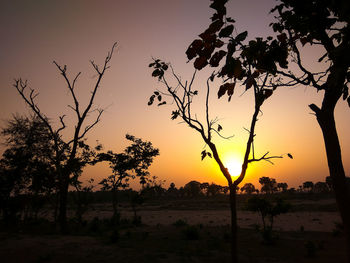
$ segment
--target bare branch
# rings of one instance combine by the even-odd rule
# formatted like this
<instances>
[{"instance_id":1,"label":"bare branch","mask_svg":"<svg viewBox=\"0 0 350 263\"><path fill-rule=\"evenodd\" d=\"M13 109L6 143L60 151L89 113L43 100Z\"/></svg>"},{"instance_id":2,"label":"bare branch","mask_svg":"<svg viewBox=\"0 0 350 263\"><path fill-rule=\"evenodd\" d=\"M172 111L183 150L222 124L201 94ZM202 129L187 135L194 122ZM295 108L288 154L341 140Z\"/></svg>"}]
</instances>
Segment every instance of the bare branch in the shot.
<instances>
[{"instance_id":1,"label":"bare branch","mask_svg":"<svg viewBox=\"0 0 350 263\"><path fill-rule=\"evenodd\" d=\"M262 161L266 161L272 164L275 164L271 161L272 159L283 158L283 156L266 156L270 153L268 152L266 152L263 156L259 158L254 158L253 156L253 158L248 160L248 163L254 162L258 162L264 160Z\"/></svg>"}]
</instances>

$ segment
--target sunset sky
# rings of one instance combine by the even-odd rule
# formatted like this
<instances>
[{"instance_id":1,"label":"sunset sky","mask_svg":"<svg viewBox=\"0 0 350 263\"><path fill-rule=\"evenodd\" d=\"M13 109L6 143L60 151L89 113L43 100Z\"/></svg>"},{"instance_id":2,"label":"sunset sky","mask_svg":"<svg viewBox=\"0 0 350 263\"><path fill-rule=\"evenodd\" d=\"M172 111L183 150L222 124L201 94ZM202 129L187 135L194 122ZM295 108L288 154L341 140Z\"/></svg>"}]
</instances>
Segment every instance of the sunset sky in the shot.
<instances>
[{"instance_id":1,"label":"sunset sky","mask_svg":"<svg viewBox=\"0 0 350 263\"><path fill-rule=\"evenodd\" d=\"M185 52L190 43L209 26L212 11L209 7L209 0L113 0L59 0L2 0L0 11L0 70L1 104L0 119L1 128L13 113L25 114L30 112L13 87L14 78L28 79L30 87L36 89L40 94L36 99L42 111L58 125L58 115L73 116L72 111L66 106L72 102L64 82L52 60L67 66L71 77L82 71L77 88L80 100L86 103L95 79L95 73L88 60L101 64L114 42L118 43L111 63L96 97L95 105L106 109L98 126L88 134L89 143L94 146L96 139L104 145L105 150L122 151L127 144L124 134L128 133L151 142L161 150L150 169L150 173L166 181L165 187L173 181L177 187L191 180L226 184L214 160L207 158L202 162L200 154L205 145L198 134L178 121L171 121L170 116L173 105L147 107L148 99L155 89L163 87L152 76L148 65L154 57L171 62L177 73L185 79L190 77L193 71L192 63L187 63ZM262 107L263 114L257 123L256 152L261 155L267 151L275 155L291 153L295 159L284 158L276 160L274 165L264 162L252 165L243 183L250 182L257 184L258 177L267 176L276 178L277 182L287 182L290 187L296 187L306 181L323 181L328 174L326 158L321 131L314 116L308 106L311 102L320 105L322 95L313 89L299 86L294 88L280 88ZM224 140L218 137L214 138L225 163L231 159L242 160L244 148L248 135L244 128L249 126L252 110L253 96L248 92L241 96L244 88L238 89L231 101L216 99L217 87L213 86L210 104L211 118L218 117L223 128L223 135L235 135L231 140ZM249 30L248 39L273 33L268 25L274 17L268 14L275 0L233 0L228 3L228 14L237 21L236 26L240 31ZM337 127L341 142L345 172L349 177L350 169L350 140L349 107L341 100L336 111ZM200 94L194 104L199 119L203 114L205 81L210 71L199 72L195 85ZM93 177L98 181L111 173L107 165L98 165L84 170L83 180ZM306 54L311 69L317 68L312 59L317 60L316 51L310 49Z\"/></svg>"}]
</instances>

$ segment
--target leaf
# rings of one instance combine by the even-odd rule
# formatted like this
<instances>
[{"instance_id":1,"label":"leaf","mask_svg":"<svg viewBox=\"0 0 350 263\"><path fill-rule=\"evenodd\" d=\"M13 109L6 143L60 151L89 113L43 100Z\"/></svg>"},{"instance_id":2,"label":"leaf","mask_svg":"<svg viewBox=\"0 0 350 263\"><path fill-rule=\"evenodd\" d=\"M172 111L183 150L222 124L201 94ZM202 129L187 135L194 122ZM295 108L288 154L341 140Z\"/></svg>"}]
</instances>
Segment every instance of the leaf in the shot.
<instances>
[{"instance_id":1,"label":"leaf","mask_svg":"<svg viewBox=\"0 0 350 263\"><path fill-rule=\"evenodd\" d=\"M220 30L224 24L225 23L221 20L217 20L213 22L212 22L209 27L206 31L207 32L211 34L213 34Z\"/></svg>"},{"instance_id":2,"label":"leaf","mask_svg":"<svg viewBox=\"0 0 350 263\"><path fill-rule=\"evenodd\" d=\"M227 87L227 94L231 97L233 95L236 82L232 82L234 83L226 83L228 84Z\"/></svg>"},{"instance_id":3,"label":"leaf","mask_svg":"<svg viewBox=\"0 0 350 263\"><path fill-rule=\"evenodd\" d=\"M213 83L215 75L214 73L214 71L209 78Z\"/></svg>"},{"instance_id":4,"label":"leaf","mask_svg":"<svg viewBox=\"0 0 350 263\"><path fill-rule=\"evenodd\" d=\"M209 152L207 152L207 155L211 158L212 158L212 154Z\"/></svg>"},{"instance_id":5,"label":"leaf","mask_svg":"<svg viewBox=\"0 0 350 263\"><path fill-rule=\"evenodd\" d=\"M197 55L202 48L203 46L203 41L200 39L195 39L190 45L186 51L186 54L189 60L190 60L197 56Z\"/></svg>"},{"instance_id":6,"label":"leaf","mask_svg":"<svg viewBox=\"0 0 350 263\"><path fill-rule=\"evenodd\" d=\"M210 66L213 67L217 67L219 64L222 58L227 54L226 51L221 50L216 52L215 52L213 56L211 58L209 62Z\"/></svg>"},{"instance_id":7,"label":"leaf","mask_svg":"<svg viewBox=\"0 0 350 263\"><path fill-rule=\"evenodd\" d=\"M153 93L158 96L160 94L158 93L160 92L156 91Z\"/></svg>"},{"instance_id":8,"label":"leaf","mask_svg":"<svg viewBox=\"0 0 350 263\"><path fill-rule=\"evenodd\" d=\"M227 17L226 19L228 22L235 23L235 20L230 17Z\"/></svg>"},{"instance_id":9,"label":"leaf","mask_svg":"<svg viewBox=\"0 0 350 263\"><path fill-rule=\"evenodd\" d=\"M161 95L159 95L157 96L158 100L159 101L163 100L162 99Z\"/></svg>"},{"instance_id":10,"label":"leaf","mask_svg":"<svg viewBox=\"0 0 350 263\"><path fill-rule=\"evenodd\" d=\"M270 97L273 93L273 90L269 89L265 89L264 92L264 99L266 99Z\"/></svg>"},{"instance_id":11,"label":"leaf","mask_svg":"<svg viewBox=\"0 0 350 263\"><path fill-rule=\"evenodd\" d=\"M286 155L291 159L293 159L293 156L289 153Z\"/></svg>"},{"instance_id":12,"label":"leaf","mask_svg":"<svg viewBox=\"0 0 350 263\"><path fill-rule=\"evenodd\" d=\"M226 92L227 90L227 93L229 96L230 97L232 96L234 92L234 88L236 83L234 82L232 83L226 83L220 86L218 93L218 98L222 97ZM228 99L230 100L230 98Z\"/></svg>"},{"instance_id":13,"label":"leaf","mask_svg":"<svg viewBox=\"0 0 350 263\"><path fill-rule=\"evenodd\" d=\"M224 42L219 39L217 39L215 43L215 47L218 48L222 47L224 44Z\"/></svg>"},{"instance_id":14,"label":"leaf","mask_svg":"<svg viewBox=\"0 0 350 263\"><path fill-rule=\"evenodd\" d=\"M222 85L219 87L218 96L219 99L225 94L227 89L224 83L223 85Z\"/></svg>"},{"instance_id":15,"label":"leaf","mask_svg":"<svg viewBox=\"0 0 350 263\"><path fill-rule=\"evenodd\" d=\"M350 97L348 97L347 100L348 105L350 108Z\"/></svg>"},{"instance_id":16,"label":"leaf","mask_svg":"<svg viewBox=\"0 0 350 263\"><path fill-rule=\"evenodd\" d=\"M221 30L219 33L219 37L221 38L225 37L229 37L232 34L234 27L233 25L229 25L227 26L222 29Z\"/></svg>"},{"instance_id":17,"label":"leaf","mask_svg":"<svg viewBox=\"0 0 350 263\"><path fill-rule=\"evenodd\" d=\"M250 75L246 80L246 90L250 89L255 82L255 79Z\"/></svg>"},{"instance_id":18,"label":"leaf","mask_svg":"<svg viewBox=\"0 0 350 263\"><path fill-rule=\"evenodd\" d=\"M208 64L207 58L202 56L199 57L195 60L194 65L195 69L201 70L203 68Z\"/></svg>"},{"instance_id":19,"label":"leaf","mask_svg":"<svg viewBox=\"0 0 350 263\"><path fill-rule=\"evenodd\" d=\"M245 40L248 34L248 32L246 31L243 32L237 35L235 39L237 42L241 42Z\"/></svg>"},{"instance_id":20,"label":"leaf","mask_svg":"<svg viewBox=\"0 0 350 263\"><path fill-rule=\"evenodd\" d=\"M165 105L166 103L166 101L164 101L160 103L156 106L158 106Z\"/></svg>"},{"instance_id":21,"label":"leaf","mask_svg":"<svg viewBox=\"0 0 350 263\"><path fill-rule=\"evenodd\" d=\"M152 72L152 76L154 77L158 77L161 73L161 70L160 69L156 69Z\"/></svg>"},{"instance_id":22,"label":"leaf","mask_svg":"<svg viewBox=\"0 0 350 263\"><path fill-rule=\"evenodd\" d=\"M172 115L171 119L174 120L180 115L179 111L172 111Z\"/></svg>"},{"instance_id":23,"label":"leaf","mask_svg":"<svg viewBox=\"0 0 350 263\"><path fill-rule=\"evenodd\" d=\"M288 36L284 33L277 35L277 39L282 43L286 43L287 37Z\"/></svg>"},{"instance_id":24,"label":"leaf","mask_svg":"<svg viewBox=\"0 0 350 263\"><path fill-rule=\"evenodd\" d=\"M201 153L201 160L202 160L206 157L207 153L204 149Z\"/></svg>"},{"instance_id":25,"label":"leaf","mask_svg":"<svg viewBox=\"0 0 350 263\"><path fill-rule=\"evenodd\" d=\"M168 65L164 63L162 66L162 68L164 71L168 69Z\"/></svg>"},{"instance_id":26,"label":"leaf","mask_svg":"<svg viewBox=\"0 0 350 263\"><path fill-rule=\"evenodd\" d=\"M223 129L221 125L218 125L218 132L219 132Z\"/></svg>"},{"instance_id":27,"label":"leaf","mask_svg":"<svg viewBox=\"0 0 350 263\"><path fill-rule=\"evenodd\" d=\"M211 33L209 33L206 31L202 33L198 36L202 38L205 43L215 43L216 37L216 35Z\"/></svg>"},{"instance_id":28,"label":"leaf","mask_svg":"<svg viewBox=\"0 0 350 263\"><path fill-rule=\"evenodd\" d=\"M148 105L148 106L152 105L154 101L155 95L152 95L149 100Z\"/></svg>"},{"instance_id":29,"label":"leaf","mask_svg":"<svg viewBox=\"0 0 350 263\"><path fill-rule=\"evenodd\" d=\"M303 47L308 41L309 40L305 37L303 38L301 38L300 41Z\"/></svg>"},{"instance_id":30,"label":"leaf","mask_svg":"<svg viewBox=\"0 0 350 263\"><path fill-rule=\"evenodd\" d=\"M241 80L243 77L243 71L241 63L239 60L234 60L233 76L236 78Z\"/></svg>"},{"instance_id":31,"label":"leaf","mask_svg":"<svg viewBox=\"0 0 350 263\"><path fill-rule=\"evenodd\" d=\"M149 66L149 67L153 67L156 63L152 62L154 63L150 63Z\"/></svg>"}]
</instances>

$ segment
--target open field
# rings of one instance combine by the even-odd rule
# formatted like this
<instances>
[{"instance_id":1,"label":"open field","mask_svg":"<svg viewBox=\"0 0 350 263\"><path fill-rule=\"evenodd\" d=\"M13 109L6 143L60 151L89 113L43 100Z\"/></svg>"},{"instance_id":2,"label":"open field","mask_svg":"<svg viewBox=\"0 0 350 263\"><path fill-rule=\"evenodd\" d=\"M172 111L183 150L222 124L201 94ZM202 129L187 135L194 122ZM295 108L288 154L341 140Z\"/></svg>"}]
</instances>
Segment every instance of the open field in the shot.
<instances>
[{"instance_id":1,"label":"open field","mask_svg":"<svg viewBox=\"0 0 350 263\"><path fill-rule=\"evenodd\" d=\"M137 226L131 223L133 212L127 203L120 204L122 223L118 226L111 225L108 220L112 214L111 206L107 204L94 204L93 208L84 215L85 225L79 225L71 221L70 226L70 234L63 236L57 234L57 230L53 224L46 220L29 224L13 229L3 227L0 236L0 256L3 262L157 262L229 262L230 258L229 241L230 243L229 212L226 202L202 201L200 206L197 200L149 202L139 208L138 214L142 219L142 224ZM334 211L328 211L334 204L334 200L291 200L296 210L276 218L273 244L265 244L258 229L261 224L261 220L257 214L242 210L238 210L240 260L244 262L345 262L345 240L340 230L336 228L336 223L340 221L338 213ZM306 206L311 211L303 211Z\"/></svg>"}]
</instances>

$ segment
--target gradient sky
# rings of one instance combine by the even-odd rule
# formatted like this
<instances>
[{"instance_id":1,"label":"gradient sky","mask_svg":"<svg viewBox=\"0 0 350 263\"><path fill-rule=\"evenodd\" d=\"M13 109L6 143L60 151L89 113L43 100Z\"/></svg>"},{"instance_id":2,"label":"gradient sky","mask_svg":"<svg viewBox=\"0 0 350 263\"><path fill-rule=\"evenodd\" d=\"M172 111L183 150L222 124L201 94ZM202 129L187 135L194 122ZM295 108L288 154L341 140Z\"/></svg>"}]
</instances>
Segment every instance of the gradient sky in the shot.
<instances>
[{"instance_id":1,"label":"gradient sky","mask_svg":"<svg viewBox=\"0 0 350 263\"><path fill-rule=\"evenodd\" d=\"M209 26L212 11L207 0L124 0L59 0L2 0L0 12L0 82L1 92L0 101L1 109L0 113L1 127L13 113L29 113L28 109L13 87L13 79L20 77L28 79L30 87L40 92L37 101L41 109L56 123L59 115L72 113L67 106L71 99L61 76L51 61L55 60L60 64L67 65L70 76L83 71L77 87L80 100L86 102L92 88L95 74L89 62L90 58L101 64L114 41L119 43L95 101L97 106L107 108L101 122L88 136L89 142L100 141L107 150L121 151L126 145L125 134L129 133L152 142L160 151L160 156L156 158L150 170L152 174L166 181L166 187L173 181L178 187L191 180L211 182L226 185L225 179L220 173L214 160L206 159L201 162L200 157L204 144L198 134L184 125L170 119L171 105L160 107L147 107L147 100L156 88L162 88L152 76L148 65L153 57L158 57L173 64L176 71L185 79L191 75L193 68L191 64L186 64L185 51L194 38ZM276 160L275 165L261 162L251 167L244 182L252 182L256 184L259 177L264 176L274 177L279 182L286 182L293 188L305 181L323 181L328 174L326 159L321 131L314 116L307 106L311 103L320 104L322 93L318 94L311 88L297 87L280 89L262 106L263 113L257 125L256 152L262 154L267 151L277 155L290 152L294 157L293 161L287 158ZM242 127L249 127L252 110L252 94L248 93L240 97L243 90L237 92L229 104L225 99L218 101L215 96L218 87L213 87L210 116L219 118L225 135L236 135L230 141L214 138L224 160L235 158L241 160L248 134ZM270 0L254 0L234 1L228 3L228 14L236 20L239 30L248 30L250 38L272 34L268 26L273 18L268 12L276 1ZM345 102L340 102L336 111L337 126L342 146L343 159L347 176L350 171L350 140L349 109ZM109 175L110 171L106 165L100 165L85 169L83 179L94 177L97 181ZM200 93L204 87L208 71L199 74L195 84ZM203 97L198 96L195 106L200 117L204 108ZM310 67L315 68L312 59L317 51L311 50L306 53Z\"/></svg>"}]
</instances>

